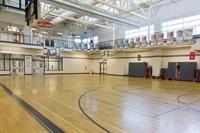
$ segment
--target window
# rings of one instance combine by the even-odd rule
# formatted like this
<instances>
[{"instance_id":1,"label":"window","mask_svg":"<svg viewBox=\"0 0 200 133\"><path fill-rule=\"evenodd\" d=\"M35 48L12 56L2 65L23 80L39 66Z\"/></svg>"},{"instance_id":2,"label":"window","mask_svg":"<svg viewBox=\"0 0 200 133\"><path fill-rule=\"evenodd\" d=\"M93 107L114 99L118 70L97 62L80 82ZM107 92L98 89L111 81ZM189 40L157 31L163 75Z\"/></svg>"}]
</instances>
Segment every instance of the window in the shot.
<instances>
[{"instance_id":1,"label":"window","mask_svg":"<svg viewBox=\"0 0 200 133\"><path fill-rule=\"evenodd\" d=\"M88 44L88 39L86 38L87 39L83 39L83 44Z\"/></svg>"},{"instance_id":2,"label":"window","mask_svg":"<svg viewBox=\"0 0 200 133\"><path fill-rule=\"evenodd\" d=\"M10 55L8 54L1 54L0 57L0 71L9 71L10 69L10 59L9 61Z\"/></svg>"},{"instance_id":3,"label":"window","mask_svg":"<svg viewBox=\"0 0 200 133\"><path fill-rule=\"evenodd\" d=\"M75 39L75 43L77 44L81 43L81 39Z\"/></svg>"},{"instance_id":4,"label":"window","mask_svg":"<svg viewBox=\"0 0 200 133\"><path fill-rule=\"evenodd\" d=\"M94 39L94 44L97 44L98 42L98 36L95 36Z\"/></svg>"},{"instance_id":5,"label":"window","mask_svg":"<svg viewBox=\"0 0 200 133\"><path fill-rule=\"evenodd\" d=\"M63 58L51 58L47 57L49 58L45 58L45 71L62 71L63 69Z\"/></svg>"},{"instance_id":6,"label":"window","mask_svg":"<svg viewBox=\"0 0 200 133\"><path fill-rule=\"evenodd\" d=\"M142 27L138 29L134 29L127 31L126 31L125 35L127 40L128 39L138 37L147 36L147 40L148 38L149 26L146 26ZM154 25L151 25L150 28L150 35L153 35L154 33Z\"/></svg>"},{"instance_id":7,"label":"window","mask_svg":"<svg viewBox=\"0 0 200 133\"><path fill-rule=\"evenodd\" d=\"M95 37L91 37L85 38L81 41L83 41L83 44L89 44L91 40L93 40L95 45L96 44L98 43L98 36L93 36Z\"/></svg>"},{"instance_id":8,"label":"window","mask_svg":"<svg viewBox=\"0 0 200 133\"><path fill-rule=\"evenodd\" d=\"M173 20L167 21L162 23L162 33L163 31L165 35L164 36L166 37L167 32L175 31L175 38L176 36L176 31L180 30L185 29L193 28L193 35L195 35L200 34L200 15L195 15L197 16L192 16L184 18Z\"/></svg>"}]
</instances>

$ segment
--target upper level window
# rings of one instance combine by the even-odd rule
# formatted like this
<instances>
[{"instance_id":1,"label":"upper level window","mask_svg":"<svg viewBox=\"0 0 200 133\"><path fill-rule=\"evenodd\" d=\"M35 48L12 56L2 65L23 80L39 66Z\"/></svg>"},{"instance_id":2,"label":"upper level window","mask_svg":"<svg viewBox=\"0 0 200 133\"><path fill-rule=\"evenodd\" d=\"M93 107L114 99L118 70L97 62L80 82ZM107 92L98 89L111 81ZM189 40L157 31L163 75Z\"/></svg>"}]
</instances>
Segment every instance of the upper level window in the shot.
<instances>
[{"instance_id":1,"label":"upper level window","mask_svg":"<svg viewBox=\"0 0 200 133\"><path fill-rule=\"evenodd\" d=\"M149 26L145 26L138 29L134 29L126 31L125 35L126 33L125 37L126 36L127 40L129 38L133 38L138 37L147 36L148 39L148 33L150 30L150 35L153 35L154 33L154 25L151 25L149 30Z\"/></svg>"},{"instance_id":2,"label":"upper level window","mask_svg":"<svg viewBox=\"0 0 200 133\"><path fill-rule=\"evenodd\" d=\"M81 43L81 39L75 39L75 43L77 43L77 44Z\"/></svg>"},{"instance_id":3,"label":"upper level window","mask_svg":"<svg viewBox=\"0 0 200 133\"><path fill-rule=\"evenodd\" d=\"M98 42L98 36L96 36L92 39L94 40L94 44L97 44Z\"/></svg>"},{"instance_id":4,"label":"upper level window","mask_svg":"<svg viewBox=\"0 0 200 133\"><path fill-rule=\"evenodd\" d=\"M166 37L167 32L175 31L175 38L176 36L176 31L180 30L185 29L193 28L193 35L200 34L200 15L195 15L197 16L192 16L184 18L173 20L167 21L162 23L162 33L163 31Z\"/></svg>"},{"instance_id":5,"label":"upper level window","mask_svg":"<svg viewBox=\"0 0 200 133\"><path fill-rule=\"evenodd\" d=\"M95 37L91 37L85 38L82 40L83 44L89 44L92 39L95 45L96 44L98 43L98 36L93 36Z\"/></svg>"}]
</instances>

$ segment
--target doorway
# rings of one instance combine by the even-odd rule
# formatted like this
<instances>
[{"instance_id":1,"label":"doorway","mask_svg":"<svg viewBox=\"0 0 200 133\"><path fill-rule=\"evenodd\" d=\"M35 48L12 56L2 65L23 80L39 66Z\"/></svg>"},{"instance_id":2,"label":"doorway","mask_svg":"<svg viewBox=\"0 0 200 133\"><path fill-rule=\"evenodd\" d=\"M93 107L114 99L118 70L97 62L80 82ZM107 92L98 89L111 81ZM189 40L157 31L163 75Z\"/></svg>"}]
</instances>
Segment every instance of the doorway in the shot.
<instances>
[{"instance_id":1,"label":"doorway","mask_svg":"<svg viewBox=\"0 0 200 133\"><path fill-rule=\"evenodd\" d=\"M107 74L107 62L100 62L100 74Z\"/></svg>"}]
</instances>

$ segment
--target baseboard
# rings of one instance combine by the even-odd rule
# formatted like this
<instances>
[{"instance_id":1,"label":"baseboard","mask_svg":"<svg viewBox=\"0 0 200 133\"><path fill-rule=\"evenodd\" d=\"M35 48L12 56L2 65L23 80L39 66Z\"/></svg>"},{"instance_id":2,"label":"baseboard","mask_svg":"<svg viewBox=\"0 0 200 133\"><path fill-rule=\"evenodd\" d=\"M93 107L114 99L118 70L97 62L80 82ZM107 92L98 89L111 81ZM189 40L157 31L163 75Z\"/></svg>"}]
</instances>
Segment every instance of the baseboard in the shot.
<instances>
[{"instance_id":1,"label":"baseboard","mask_svg":"<svg viewBox=\"0 0 200 133\"><path fill-rule=\"evenodd\" d=\"M46 73L43 75L64 75L67 74L65 75L69 74L67 75L72 74L90 74L88 73Z\"/></svg>"},{"instance_id":2,"label":"baseboard","mask_svg":"<svg viewBox=\"0 0 200 133\"><path fill-rule=\"evenodd\" d=\"M0 74L0 76L10 76L12 74Z\"/></svg>"},{"instance_id":3,"label":"baseboard","mask_svg":"<svg viewBox=\"0 0 200 133\"><path fill-rule=\"evenodd\" d=\"M153 79L159 79L159 76L152 76Z\"/></svg>"},{"instance_id":4,"label":"baseboard","mask_svg":"<svg viewBox=\"0 0 200 133\"><path fill-rule=\"evenodd\" d=\"M116 76L127 76L129 75L125 75L113 74L107 74L105 75Z\"/></svg>"}]
</instances>

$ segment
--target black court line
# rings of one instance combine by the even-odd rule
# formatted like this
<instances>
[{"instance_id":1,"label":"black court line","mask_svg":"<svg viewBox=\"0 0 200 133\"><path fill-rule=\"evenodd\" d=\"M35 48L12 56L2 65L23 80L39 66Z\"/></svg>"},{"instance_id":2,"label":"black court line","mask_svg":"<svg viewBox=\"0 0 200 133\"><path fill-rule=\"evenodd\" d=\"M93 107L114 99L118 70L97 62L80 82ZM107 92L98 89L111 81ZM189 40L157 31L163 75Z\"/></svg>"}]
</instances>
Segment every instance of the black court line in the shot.
<instances>
[{"instance_id":1,"label":"black court line","mask_svg":"<svg viewBox=\"0 0 200 133\"><path fill-rule=\"evenodd\" d=\"M150 118L154 118L154 116L141 112L135 111L125 107L111 103L106 102L102 100L97 99L93 98L87 97L86 98L92 99L105 104L110 105L117 108L122 108L123 110L127 110L127 111L139 114L143 116L150 117Z\"/></svg>"},{"instance_id":2,"label":"black court line","mask_svg":"<svg viewBox=\"0 0 200 133\"><path fill-rule=\"evenodd\" d=\"M179 95L177 98L178 103L180 103L184 105L188 104L180 99L183 97L190 96L192 95L196 95L196 93L191 93L187 94ZM194 108L189 105L187 106L185 107L187 107L186 110L189 111L197 112L199 115L200 111L200 110Z\"/></svg>"},{"instance_id":3,"label":"black court line","mask_svg":"<svg viewBox=\"0 0 200 133\"><path fill-rule=\"evenodd\" d=\"M173 106L175 106L175 108L173 108L165 112L163 112L157 115L151 117L155 118L159 118L159 117L168 113L176 110L184 108L183 109L183 111L185 111L193 113L198 114L200 113L200 110L190 107L191 104L193 104L193 101L192 103L188 103L188 104L184 102L183 102L179 99L184 96L193 95L197 93L193 93L181 95L177 97L178 104L179 103L184 104L181 106L177 105L167 102L163 101L158 97L151 96L139 94L132 92L134 93L124 90L115 89L113 86L112 89L118 91L126 93L132 95L144 97L144 98L149 99L155 101L159 102L157 103L167 104ZM195 103L197 102L195 101L194 101ZM148 97L150 98L145 98ZM185 108L188 107L190 108ZM194 111L192 112L190 111Z\"/></svg>"},{"instance_id":4,"label":"black court line","mask_svg":"<svg viewBox=\"0 0 200 133\"><path fill-rule=\"evenodd\" d=\"M132 92L125 90L121 90L112 88L113 90L123 92L121 93L125 93L129 95L133 95L138 97L141 98L148 100L151 100L159 103L165 105L169 105L177 107L180 106L166 101L162 101L164 100L160 98L162 97L156 97L143 94Z\"/></svg>"},{"instance_id":5,"label":"black court line","mask_svg":"<svg viewBox=\"0 0 200 133\"><path fill-rule=\"evenodd\" d=\"M158 118L169 113L183 108L198 102L200 101L200 99L193 101L189 103L183 105L179 107L171 109L171 110L161 113L159 113L161 114L154 116Z\"/></svg>"},{"instance_id":6,"label":"black court line","mask_svg":"<svg viewBox=\"0 0 200 133\"><path fill-rule=\"evenodd\" d=\"M177 98L178 103L184 104L188 104L185 102L181 101L181 98L184 97L194 95L196 95L196 93L191 93L187 94L179 95Z\"/></svg>"},{"instance_id":7,"label":"black court line","mask_svg":"<svg viewBox=\"0 0 200 133\"><path fill-rule=\"evenodd\" d=\"M110 131L98 123L94 120L86 113L81 105L81 99L88 93L97 89L92 89L90 90L89 90L84 93L80 96L78 101L79 107L82 113L92 122L97 126L100 127L100 128L108 133L112 133Z\"/></svg>"},{"instance_id":8,"label":"black court line","mask_svg":"<svg viewBox=\"0 0 200 133\"><path fill-rule=\"evenodd\" d=\"M26 111L36 120L47 130L51 133L66 133L63 130L56 125L43 115L34 108L29 104L25 101L13 93L11 90L1 83L0 84L0 85L9 96L17 103Z\"/></svg>"}]
</instances>

